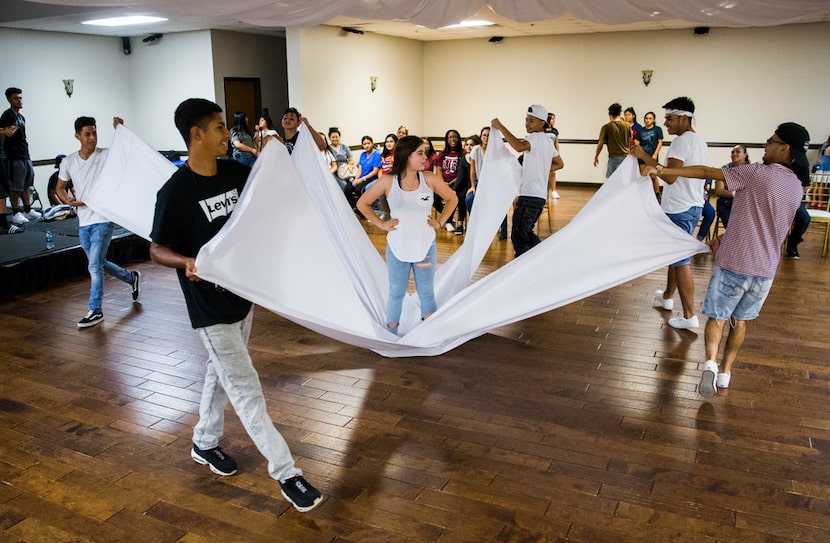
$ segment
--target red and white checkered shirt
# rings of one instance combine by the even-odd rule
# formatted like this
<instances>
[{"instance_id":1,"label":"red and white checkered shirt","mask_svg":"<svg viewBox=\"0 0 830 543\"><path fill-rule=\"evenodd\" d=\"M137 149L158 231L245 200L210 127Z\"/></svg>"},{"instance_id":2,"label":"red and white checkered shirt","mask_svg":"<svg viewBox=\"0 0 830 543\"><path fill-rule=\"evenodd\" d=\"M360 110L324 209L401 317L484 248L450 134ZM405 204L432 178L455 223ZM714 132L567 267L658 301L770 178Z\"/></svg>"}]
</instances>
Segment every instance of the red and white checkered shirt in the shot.
<instances>
[{"instance_id":1,"label":"red and white checkered shirt","mask_svg":"<svg viewBox=\"0 0 830 543\"><path fill-rule=\"evenodd\" d=\"M729 225L724 235L716 257L716 263L719 267L737 273L773 279L781 256L781 246L788 232L803 196L802 184L793 171L780 164L769 164L755 163L730 168L724 167L723 171L727 188L735 193Z\"/></svg>"}]
</instances>

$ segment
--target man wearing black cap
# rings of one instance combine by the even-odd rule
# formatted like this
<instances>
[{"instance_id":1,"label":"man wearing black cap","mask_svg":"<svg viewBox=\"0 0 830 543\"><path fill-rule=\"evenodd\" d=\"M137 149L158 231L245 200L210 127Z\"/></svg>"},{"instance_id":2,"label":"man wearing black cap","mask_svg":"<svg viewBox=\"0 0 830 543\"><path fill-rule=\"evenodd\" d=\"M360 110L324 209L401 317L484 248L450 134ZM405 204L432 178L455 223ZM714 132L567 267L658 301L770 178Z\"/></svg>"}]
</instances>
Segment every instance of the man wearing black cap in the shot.
<instances>
[{"instance_id":1,"label":"man wearing black cap","mask_svg":"<svg viewBox=\"0 0 830 543\"><path fill-rule=\"evenodd\" d=\"M717 189L735 192L729 227L721 240L715 239L710 243L716 255L715 268L709 284L703 306L703 313L709 317L705 330L705 346L706 356L698 392L707 399L714 397L717 388L728 388L731 376L731 369L745 338L747 321L756 318L769 292L781 255L780 249L802 199L802 181L809 178L809 166L805 153L809 145L809 134L803 126L790 122L780 125L766 142L763 162L722 169L700 166L674 168L646 167L645 176L654 173L715 180ZM720 369L716 361L725 325L727 321L733 323L724 350L723 365Z\"/></svg>"}]
</instances>

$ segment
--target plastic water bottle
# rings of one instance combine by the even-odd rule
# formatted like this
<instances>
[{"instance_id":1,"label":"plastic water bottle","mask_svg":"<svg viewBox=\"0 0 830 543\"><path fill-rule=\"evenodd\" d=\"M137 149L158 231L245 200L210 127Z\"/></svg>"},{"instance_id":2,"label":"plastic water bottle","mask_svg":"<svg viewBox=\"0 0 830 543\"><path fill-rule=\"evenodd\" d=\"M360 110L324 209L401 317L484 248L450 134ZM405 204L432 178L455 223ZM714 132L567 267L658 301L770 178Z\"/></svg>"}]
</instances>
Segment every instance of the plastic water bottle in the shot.
<instances>
[{"instance_id":1,"label":"plastic water bottle","mask_svg":"<svg viewBox=\"0 0 830 543\"><path fill-rule=\"evenodd\" d=\"M51 250L55 248L55 246L53 238L51 231L47 230L45 234L46 246L46 250Z\"/></svg>"}]
</instances>

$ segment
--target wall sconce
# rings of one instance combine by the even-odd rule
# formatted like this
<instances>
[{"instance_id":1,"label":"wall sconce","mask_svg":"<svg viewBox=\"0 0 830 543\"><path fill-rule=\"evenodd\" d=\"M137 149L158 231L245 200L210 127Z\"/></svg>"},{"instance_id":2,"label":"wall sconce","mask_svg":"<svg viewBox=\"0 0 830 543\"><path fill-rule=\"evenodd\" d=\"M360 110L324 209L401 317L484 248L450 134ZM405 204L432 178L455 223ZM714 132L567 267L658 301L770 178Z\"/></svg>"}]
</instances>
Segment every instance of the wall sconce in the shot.
<instances>
[{"instance_id":1,"label":"wall sconce","mask_svg":"<svg viewBox=\"0 0 830 543\"><path fill-rule=\"evenodd\" d=\"M642 70L642 78L643 82L646 87L650 84L652 78L653 72L653 70Z\"/></svg>"},{"instance_id":2,"label":"wall sconce","mask_svg":"<svg viewBox=\"0 0 830 543\"><path fill-rule=\"evenodd\" d=\"M74 79L63 79L64 89L68 97L72 98L71 97L74 91L73 85L74 81Z\"/></svg>"},{"instance_id":3,"label":"wall sconce","mask_svg":"<svg viewBox=\"0 0 830 543\"><path fill-rule=\"evenodd\" d=\"M370 76L370 88L372 93L374 93L377 87L377 84L378 76Z\"/></svg>"}]
</instances>

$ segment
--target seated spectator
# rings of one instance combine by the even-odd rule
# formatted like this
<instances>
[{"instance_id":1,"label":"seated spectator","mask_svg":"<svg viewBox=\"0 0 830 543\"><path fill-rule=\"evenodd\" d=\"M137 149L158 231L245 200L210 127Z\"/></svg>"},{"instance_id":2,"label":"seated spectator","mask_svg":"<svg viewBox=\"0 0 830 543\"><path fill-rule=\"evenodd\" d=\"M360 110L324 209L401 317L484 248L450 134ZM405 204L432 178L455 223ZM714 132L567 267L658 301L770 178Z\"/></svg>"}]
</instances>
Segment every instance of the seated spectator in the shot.
<instances>
[{"instance_id":1,"label":"seated spectator","mask_svg":"<svg viewBox=\"0 0 830 543\"><path fill-rule=\"evenodd\" d=\"M456 179L451 186L458 198L457 217L455 231L456 236L464 234L467 213L466 200L467 193L471 185L471 151L477 145L481 145L481 140L478 136L474 135L465 139L463 146L463 156L459 159Z\"/></svg>"},{"instance_id":2,"label":"seated spectator","mask_svg":"<svg viewBox=\"0 0 830 543\"><path fill-rule=\"evenodd\" d=\"M345 192L354 209L358 197L364 192L369 183L375 181L380 170L380 154L375 148L373 139L368 134L362 137L361 143L363 150L360 155L358 163L358 170L356 176L350 185L346 187Z\"/></svg>"},{"instance_id":3,"label":"seated spectator","mask_svg":"<svg viewBox=\"0 0 830 543\"><path fill-rule=\"evenodd\" d=\"M258 155L258 151L254 146L253 138L248 128L248 123L245 113L240 111L235 113L233 119L233 125L230 130L231 136L232 155L234 160L251 167L254 163Z\"/></svg>"},{"instance_id":4,"label":"seated spectator","mask_svg":"<svg viewBox=\"0 0 830 543\"><path fill-rule=\"evenodd\" d=\"M733 195L730 191L725 193L717 193L718 197L716 204L716 211L725 229L728 225L732 205ZM730 155L731 161L722 167L729 168L751 163L745 146L741 145L735 145L732 149Z\"/></svg>"},{"instance_id":5,"label":"seated spectator","mask_svg":"<svg viewBox=\"0 0 830 543\"><path fill-rule=\"evenodd\" d=\"M452 186L457 177L459 160L464 154L460 133L457 130L451 129L445 133L444 142L444 148L434 160L434 173L442 177L445 183ZM440 214L443 210L444 205L441 198L435 198L433 202L433 206ZM451 219L444 224L447 231L452 232L455 230L455 225Z\"/></svg>"},{"instance_id":6,"label":"seated spectator","mask_svg":"<svg viewBox=\"0 0 830 543\"><path fill-rule=\"evenodd\" d=\"M278 134L266 108L261 115L257 124L254 136L254 146L257 150L258 154L261 153L267 143L272 140L278 138Z\"/></svg>"},{"instance_id":7,"label":"seated spectator","mask_svg":"<svg viewBox=\"0 0 830 543\"><path fill-rule=\"evenodd\" d=\"M63 203L61 198L57 194L58 170L63 159L66 155L62 154L58 154L55 159L54 167L56 170L49 178L47 189L47 194L49 202L51 206L61 205ZM66 194L64 195L76 200L76 196L73 183L70 179L66 185Z\"/></svg>"},{"instance_id":8,"label":"seated spectator","mask_svg":"<svg viewBox=\"0 0 830 543\"><path fill-rule=\"evenodd\" d=\"M341 142L341 131L336 127L330 127L328 135L330 142L330 146L337 162L337 168L335 171L335 179L341 189L345 191L348 185L350 185L357 171L351 151L348 146Z\"/></svg>"}]
</instances>

